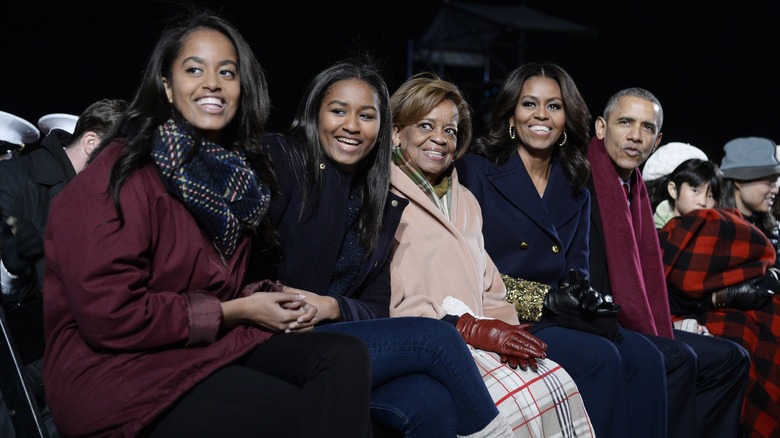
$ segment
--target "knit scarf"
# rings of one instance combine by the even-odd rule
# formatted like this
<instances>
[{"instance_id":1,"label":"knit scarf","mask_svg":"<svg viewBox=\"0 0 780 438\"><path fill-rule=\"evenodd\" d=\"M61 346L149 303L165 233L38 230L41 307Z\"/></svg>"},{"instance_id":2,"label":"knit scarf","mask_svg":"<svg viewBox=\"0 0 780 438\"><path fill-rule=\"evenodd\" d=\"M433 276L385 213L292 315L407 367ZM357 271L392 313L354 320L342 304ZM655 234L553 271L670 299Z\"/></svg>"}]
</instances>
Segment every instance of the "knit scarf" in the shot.
<instances>
[{"instance_id":1,"label":"knit scarf","mask_svg":"<svg viewBox=\"0 0 780 438\"><path fill-rule=\"evenodd\" d=\"M609 279L615 303L621 306L619 322L624 327L638 332L672 338L672 326L660 248L648 194L638 169L631 173L631 201L629 207L617 173L602 141L594 137L590 144L588 155L600 215L602 219Z\"/></svg>"},{"instance_id":2,"label":"knit scarf","mask_svg":"<svg viewBox=\"0 0 780 438\"><path fill-rule=\"evenodd\" d=\"M393 163L399 167L432 201L448 218L449 216L449 208L451 204L451 177L447 176L438 184L434 188L410 157L406 148L397 147L393 149ZM451 165L448 173L452 169Z\"/></svg>"},{"instance_id":3,"label":"knit scarf","mask_svg":"<svg viewBox=\"0 0 780 438\"><path fill-rule=\"evenodd\" d=\"M213 240L218 250L226 257L232 256L244 231L258 228L270 202L270 189L258 177L246 161L243 151L236 144L231 151L203 138L193 156L192 152L196 145L189 125L169 120L158 128L158 135L154 141L151 154L166 188L187 207L198 223Z\"/></svg>"}]
</instances>

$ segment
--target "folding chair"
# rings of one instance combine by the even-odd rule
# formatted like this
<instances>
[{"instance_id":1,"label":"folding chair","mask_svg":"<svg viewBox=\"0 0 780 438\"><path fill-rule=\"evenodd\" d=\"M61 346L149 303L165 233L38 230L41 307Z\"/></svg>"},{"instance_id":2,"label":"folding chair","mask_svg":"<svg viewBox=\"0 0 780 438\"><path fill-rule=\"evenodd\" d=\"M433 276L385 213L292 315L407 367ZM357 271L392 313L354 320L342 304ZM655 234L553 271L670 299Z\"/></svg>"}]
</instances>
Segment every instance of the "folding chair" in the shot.
<instances>
[{"instance_id":1,"label":"folding chair","mask_svg":"<svg viewBox=\"0 0 780 438\"><path fill-rule=\"evenodd\" d=\"M2 373L0 377L0 391L4 400L17 437L22 438L30 437L41 438L50 438L41 416L39 406L26 380L26 374L25 365L18 351L8 327L3 309L0 306L0 369Z\"/></svg>"}]
</instances>

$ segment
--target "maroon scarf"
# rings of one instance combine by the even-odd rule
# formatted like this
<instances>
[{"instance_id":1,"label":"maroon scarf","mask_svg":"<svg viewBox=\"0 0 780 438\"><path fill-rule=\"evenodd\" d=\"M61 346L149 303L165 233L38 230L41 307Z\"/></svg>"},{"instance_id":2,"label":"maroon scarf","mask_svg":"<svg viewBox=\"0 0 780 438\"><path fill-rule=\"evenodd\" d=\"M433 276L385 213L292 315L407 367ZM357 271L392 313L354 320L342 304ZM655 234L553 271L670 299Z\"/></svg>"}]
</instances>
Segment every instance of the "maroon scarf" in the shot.
<instances>
[{"instance_id":1,"label":"maroon scarf","mask_svg":"<svg viewBox=\"0 0 780 438\"><path fill-rule=\"evenodd\" d=\"M647 191L638 170L631 173L631 198L630 209L616 171L602 141L595 138L591 141L588 153L600 215L602 219L609 279L615 302L620 305L619 322L624 327L638 332L672 338L672 327L664 273L658 237Z\"/></svg>"}]
</instances>

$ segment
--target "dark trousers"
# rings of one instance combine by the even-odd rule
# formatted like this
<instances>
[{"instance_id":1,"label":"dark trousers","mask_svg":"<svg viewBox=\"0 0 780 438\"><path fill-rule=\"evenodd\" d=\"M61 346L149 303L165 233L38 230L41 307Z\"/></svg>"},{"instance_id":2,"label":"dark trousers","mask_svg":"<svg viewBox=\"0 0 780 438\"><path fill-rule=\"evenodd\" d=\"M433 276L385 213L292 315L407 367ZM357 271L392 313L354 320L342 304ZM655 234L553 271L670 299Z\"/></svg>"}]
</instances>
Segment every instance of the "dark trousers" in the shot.
<instances>
[{"instance_id":1,"label":"dark trousers","mask_svg":"<svg viewBox=\"0 0 780 438\"><path fill-rule=\"evenodd\" d=\"M747 383L750 361L747 351L736 343L723 339L678 330L674 330L675 340L655 336L645 335L664 355L667 372L669 409L668 438L707 437L705 438L734 438L738 435L739 419Z\"/></svg>"},{"instance_id":2,"label":"dark trousers","mask_svg":"<svg viewBox=\"0 0 780 438\"><path fill-rule=\"evenodd\" d=\"M258 436L281 437L368 437L370 432L370 397L371 379L369 355L365 345L355 337L340 333L307 333L276 335L265 342L244 359L216 372L197 385L147 429L146 437L239 437Z\"/></svg>"}]
</instances>

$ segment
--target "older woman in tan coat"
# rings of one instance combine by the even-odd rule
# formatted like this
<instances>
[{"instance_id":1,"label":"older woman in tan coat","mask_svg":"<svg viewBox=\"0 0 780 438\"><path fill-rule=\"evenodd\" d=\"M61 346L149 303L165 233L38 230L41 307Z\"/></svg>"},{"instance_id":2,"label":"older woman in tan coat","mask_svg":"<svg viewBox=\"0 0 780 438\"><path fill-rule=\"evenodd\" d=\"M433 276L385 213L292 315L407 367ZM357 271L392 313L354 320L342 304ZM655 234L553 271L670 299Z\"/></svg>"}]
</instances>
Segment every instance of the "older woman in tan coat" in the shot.
<instances>
[{"instance_id":1,"label":"older woman in tan coat","mask_svg":"<svg viewBox=\"0 0 780 438\"><path fill-rule=\"evenodd\" d=\"M465 153L472 136L470 109L459 89L453 84L429 73L423 73L406 80L391 98L394 148L391 175L391 191L410 200L396 233L391 265L392 294L390 316L424 316L448 321L454 324L470 347L475 361L481 370L486 384L498 408L511 424L516 436L533 437L561 435L593 436L592 427L578 390L570 375L556 363L545 358L546 344L526 331L527 326L520 325L515 307L506 300L506 288L496 267L484 249L482 233L482 214L478 202L467 189L459 184L453 162Z\"/></svg>"}]
</instances>

